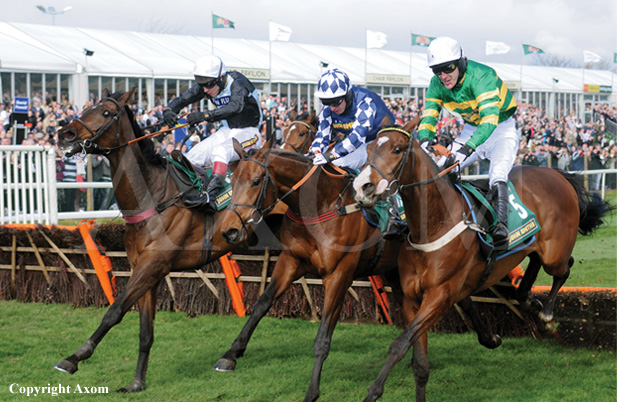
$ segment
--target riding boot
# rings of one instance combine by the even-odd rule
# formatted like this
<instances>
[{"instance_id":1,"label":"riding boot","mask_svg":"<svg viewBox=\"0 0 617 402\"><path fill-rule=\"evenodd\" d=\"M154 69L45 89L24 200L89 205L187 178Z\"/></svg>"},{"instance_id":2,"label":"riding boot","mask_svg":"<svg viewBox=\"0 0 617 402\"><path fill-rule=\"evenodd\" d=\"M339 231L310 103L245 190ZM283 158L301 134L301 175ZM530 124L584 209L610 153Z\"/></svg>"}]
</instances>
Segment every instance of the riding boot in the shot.
<instances>
[{"instance_id":1,"label":"riding boot","mask_svg":"<svg viewBox=\"0 0 617 402\"><path fill-rule=\"evenodd\" d=\"M216 199L225 182L225 176L217 173L213 173L210 178L208 185L207 184L206 192L209 198L208 209L213 212L216 212L217 209L216 204Z\"/></svg>"},{"instance_id":2,"label":"riding boot","mask_svg":"<svg viewBox=\"0 0 617 402\"><path fill-rule=\"evenodd\" d=\"M398 238L402 238L407 232L408 228L406 224L402 221L399 211L399 205L396 194L393 196L389 197L389 201L390 205L388 209L388 221L385 229L383 233L383 238L387 240Z\"/></svg>"},{"instance_id":3,"label":"riding boot","mask_svg":"<svg viewBox=\"0 0 617 402\"><path fill-rule=\"evenodd\" d=\"M497 223L495 228L492 233L494 246L497 248L502 248L507 245L509 236L507 222L508 222L509 198L507 184L501 181L495 183L496 193L494 204L497 215Z\"/></svg>"}]
</instances>

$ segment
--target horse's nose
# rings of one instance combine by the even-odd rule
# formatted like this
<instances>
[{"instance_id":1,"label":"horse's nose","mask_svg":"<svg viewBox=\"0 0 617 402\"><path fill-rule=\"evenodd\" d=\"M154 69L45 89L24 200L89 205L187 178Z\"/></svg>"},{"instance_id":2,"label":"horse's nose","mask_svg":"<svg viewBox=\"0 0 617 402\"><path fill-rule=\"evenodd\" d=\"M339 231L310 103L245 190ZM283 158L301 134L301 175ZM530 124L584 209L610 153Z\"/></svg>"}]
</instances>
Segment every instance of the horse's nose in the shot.
<instances>
[{"instance_id":1,"label":"horse's nose","mask_svg":"<svg viewBox=\"0 0 617 402\"><path fill-rule=\"evenodd\" d=\"M58 131L58 137L62 140L67 142L71 142L75 140L77 137L77 133L70 127L66 127Z\"/></svg>"},{"instance_id":2,"label":"horse's nose","mask_svg":"<svg viewBox=\"0 0 617 402\"><path fill-rule=\"evenodd\" d=\"M223 236L229 244L236 244L239 242L239 238L240 232L238 229L234 228L229 228L223 232Z\"/></svg>"}]
</instances>

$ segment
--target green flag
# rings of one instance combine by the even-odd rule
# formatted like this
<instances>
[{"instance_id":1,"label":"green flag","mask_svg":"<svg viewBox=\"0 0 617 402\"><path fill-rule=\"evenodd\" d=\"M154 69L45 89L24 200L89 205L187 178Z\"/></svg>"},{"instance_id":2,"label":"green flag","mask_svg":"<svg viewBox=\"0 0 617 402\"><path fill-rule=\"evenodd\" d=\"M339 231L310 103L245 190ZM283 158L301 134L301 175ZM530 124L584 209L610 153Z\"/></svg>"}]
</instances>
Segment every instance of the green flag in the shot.
<instances>
[{"instance_id":1,"label":"green flag","mask_svg":"<svg viewBox=\"0 0 617 402\"><path fill-rule=\"evenodd\" d=\"M411 45L414 46L428 47L431 41L435 39L435 37L428 37L428 36L413 34L412 32L411 37Z\"/></svg>"},{"instance_id":2,"label":"green flag","mask_svg":"<svg viewBox=\"0 0 617 402\"><path fill-rule=\"evenodd\" d=\"M541 49L537 47L531 45L525 44L521 45L523 46L524 55L535 54L544 54L545 52Z\"/></svg>"},{"instance_id":3,"label":"green flag","mask_svg":"<svg viewBox=\"0 0 617 402\"><path fill-rule=\"evenodd\" d=\"M617 63L617 53L614 53L614 63Z\"/></svg>"},{"instance_id":4,"label":"green flag","mask_svg":"<svg viewBox=\"0 0 617 402\"><path fill-rule=\"evenodd\" d=\"M212 14L212 27L215 28L230 28L235 29L234 24L233 22L227 19L214 14Z\"/></svg>"}]
</instances>

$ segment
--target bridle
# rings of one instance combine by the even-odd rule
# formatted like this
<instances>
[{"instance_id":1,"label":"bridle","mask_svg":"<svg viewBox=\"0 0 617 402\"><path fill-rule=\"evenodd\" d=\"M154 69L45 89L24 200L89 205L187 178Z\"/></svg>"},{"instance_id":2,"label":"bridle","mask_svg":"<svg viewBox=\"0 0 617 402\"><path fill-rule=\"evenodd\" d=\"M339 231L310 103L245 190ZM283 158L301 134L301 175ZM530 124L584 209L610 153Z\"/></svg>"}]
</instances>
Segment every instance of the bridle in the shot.
<instances>
[{"instance_id":1,"label":"bridle","mask_svg":"<svg viewBox=\"0 0 617 402\"><path fill-rule=\"evenodd\" d=\"M415 147L413 147L413 139L411 134L402 129L396 127L384 128L378 132L377 136L385 131L396 131L405 134L409 139L407 147L403 156L396 170L392 174L390 178L378 167L371 161L366 162L368 165L376 170L382 177L384 179L388 181L388 185L387 190L389 194L393 195L400 190L416 186L426 185L446 175L453 169L459 165L458 161L431 178L420 182L411 182L411 176L413 173L415 165ZM406 166L411 154L411 165L409 183L401 185L400 182L404 167ZM394 191L391 189L394 185Z\"/></svg>"},{"instance_id":2,"label":"bridle","mask_svg":"<svg viewBox=\"0 0 617 402\"><path fill-rule=\"evenodd\" d=\"M113 148L108 148L102 147L95 143L96 140L106 133L107 130L115 123L119 121L125 111L125 109L114 98L108 97L99 100L99 105L107 101L114 103L118 109L117 113L107 122L101 127L96 130L96 132L91 128L80 118L76 118L74 121L81 124L93 137L74 143L73 148L80 146L82 150L82 153L87 153L109 155L111 152L129 145L129 143L118 145L120 132L120 124L117 124L116 136Z\"/></svg>"},{"instance_id":3,"label":"bridle","mask_svg":"<svg viewBox=\"0 0 617 402\"><path fill-rule=\"evenodd\" d=\"M283 141L281 145L289 145L296 153L300 153L302 149L304 149L306 145L307 145L311 135L312 134L316 133L316 129L315 131L312 126L307 123L303 121L293 121L290 126L290 127L296 123L304 125L308 130L308 132L304 141L301 146L297 148L292 144L287 141Z\"/></svg>"}]
</instances>

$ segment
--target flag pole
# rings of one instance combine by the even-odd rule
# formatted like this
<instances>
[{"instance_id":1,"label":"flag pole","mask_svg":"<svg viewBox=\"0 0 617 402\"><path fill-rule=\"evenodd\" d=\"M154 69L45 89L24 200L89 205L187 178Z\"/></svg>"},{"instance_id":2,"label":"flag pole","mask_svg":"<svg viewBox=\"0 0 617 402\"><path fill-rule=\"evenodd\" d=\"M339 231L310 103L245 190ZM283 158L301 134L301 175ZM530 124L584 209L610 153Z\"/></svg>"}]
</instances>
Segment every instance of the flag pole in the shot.
<instances>
[{"instance_id":1,"label":"flag pole","mask_svg":"<svg viewBox=\"0 0 617 402\"><path fill-rule=\"evenodd\" d=\"M410 32L412 36L410 37L412 38L410 50L410 56L409 61L410 59L409 66L409 72L410 80L409 91L410 99L412 96L412 85L413 87L412 78L412 67L413 51L412 53L413 47L413 33Z\"/></svg>"},{"instance_id":2,"label":"flag pole","mask_svg":"<svg viewBox=\"0 0 617 402\"><path fill-rule=\"evenodd\" d=\"M214 15L211 11L211 53L214 54L214 19Z\"/></svg>"},{"instance_id":3,"label":"flag pole","mask_svg":"<svg viewBox=\"0 0 617 402\"><path fill-rule=\"evenodd\" d=\"M269 93L271 96L272 92L272 53L271 48L272 44L272 40L269 40Z\"/></svg>"},{"instance_id":4,"label":"flag pole","mask_svg":"<svg viewBox=\"0 0 617 402\"><path fill-rule=\"evenodd\" d=\"M367 79L368 59L368 29L365 29L365 78L364 76L365 81L365 85L368 87Z\"/></svg>"}]
</instances>

